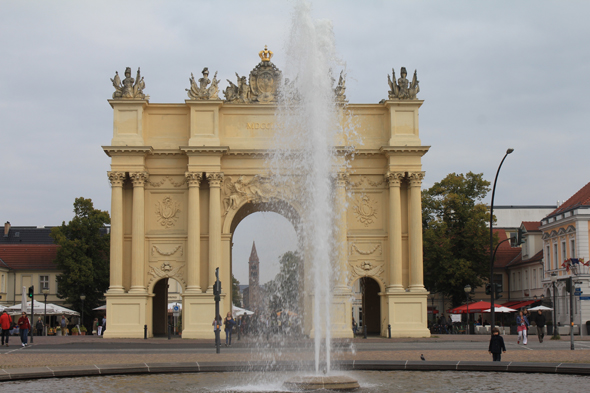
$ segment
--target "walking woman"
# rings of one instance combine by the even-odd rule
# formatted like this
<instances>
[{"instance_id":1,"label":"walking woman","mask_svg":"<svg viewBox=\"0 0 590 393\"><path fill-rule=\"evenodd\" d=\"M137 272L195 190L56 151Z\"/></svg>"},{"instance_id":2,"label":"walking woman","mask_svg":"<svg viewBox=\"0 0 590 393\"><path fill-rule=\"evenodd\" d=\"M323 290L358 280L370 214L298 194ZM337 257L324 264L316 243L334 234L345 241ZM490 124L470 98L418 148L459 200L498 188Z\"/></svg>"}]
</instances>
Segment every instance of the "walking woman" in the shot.
<instances>
[{"instance_id":1,"label":"walking woman","mask_svg":"<svg viewBox=\"0 0 590 393\"><path fill-rule=\"evenodd\" d=\"M21 317L19 318L18 323L21 341L23 347L27 346L28 334L28 333L31 328L30 322L27 316L27 313L23 312Z\"/></svg>"},{"instance_id":2,"label":"walking woman","mask_svg":"<svg viewBox=\"0 0 590 393\"><path fill-rule=\"evenodd\" d=\"M231 346L231 343L232 329L235 324L235 321L232 316L231 312L228 312L226 317L224 321L225 341L225 346Z\"/></svg>"},{"instance_id":3,"label":"walking woman","mask_svg":"<svg viewBox=\"0 0 590 393\"><path fill-rule=\"evenodd\" d=\"M523 343L523 344L527 346L527 329L529 325L529 322L526 316L524 316L522 311L520 311L519 314L516 319L517 326L518 338L517 344L520 344L521 339Z\"/></svg>"}]
</instances>

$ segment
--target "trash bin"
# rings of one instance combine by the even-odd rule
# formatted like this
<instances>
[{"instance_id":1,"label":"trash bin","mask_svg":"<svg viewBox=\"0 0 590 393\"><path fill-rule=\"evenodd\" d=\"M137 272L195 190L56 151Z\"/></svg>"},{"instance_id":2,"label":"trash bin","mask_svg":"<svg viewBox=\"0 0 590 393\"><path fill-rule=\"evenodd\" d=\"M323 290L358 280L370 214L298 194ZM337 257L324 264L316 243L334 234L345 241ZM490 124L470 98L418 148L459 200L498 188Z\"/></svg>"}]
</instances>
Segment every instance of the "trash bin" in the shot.
<instances>
[{"instance_id":1,"label":"trash bin","mask_svg":"<svg viewBox=\"0 0 590 393\"><path fill-rule=\"evenodd\" d=\"M589 320L587 321L586 322L587 334L590 335L590 320Z\"/></svg>"}]
</instances>

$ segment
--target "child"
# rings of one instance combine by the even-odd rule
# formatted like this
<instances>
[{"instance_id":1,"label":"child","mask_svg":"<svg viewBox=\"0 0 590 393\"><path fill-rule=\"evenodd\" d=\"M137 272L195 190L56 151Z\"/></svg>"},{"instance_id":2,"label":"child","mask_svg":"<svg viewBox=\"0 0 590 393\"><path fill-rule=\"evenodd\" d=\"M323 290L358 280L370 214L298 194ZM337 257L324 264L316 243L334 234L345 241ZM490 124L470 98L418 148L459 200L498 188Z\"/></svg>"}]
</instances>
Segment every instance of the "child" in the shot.
<instances>
[{"instance_id":1,"label":"child","mask_svg":"<svg viewBox=\"0 0 590 393\"><path fill-rule=\"evenodd\" d=\"M506 349L503 338L499 334L499 330L496 326L492 331L492 336L490 340L489 349L489 353L493 355L493 361L501 361L501 353L506 351Z\"/></svg>"}]
</instances>

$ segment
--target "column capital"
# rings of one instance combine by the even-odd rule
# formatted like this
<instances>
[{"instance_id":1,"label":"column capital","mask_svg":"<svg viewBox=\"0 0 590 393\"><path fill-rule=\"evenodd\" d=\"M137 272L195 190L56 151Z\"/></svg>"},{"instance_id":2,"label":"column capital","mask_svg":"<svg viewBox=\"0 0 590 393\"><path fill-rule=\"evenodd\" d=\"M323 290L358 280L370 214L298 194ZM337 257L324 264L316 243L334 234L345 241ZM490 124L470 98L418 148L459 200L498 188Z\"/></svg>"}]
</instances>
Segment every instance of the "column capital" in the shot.
<instances>
[{"instance_id":1,"label":"column capital","mask_svg":"<svg viewBox=\"0 0 590 393\"><path fill-rule=\"evenodd\" d=\"M345 187L349 184L350 180L350 175L346 172L337 172L335 178L337 187Z\"/></svg>"},{"instance_id":2,"label":"column capital","mask_svg":"<svg viewBox=\"0 0 590 393\"><path fill-rule=\"evenodd\" d=\"M207 179L209 183L210 187L220 187L224 176L223 172L212 172L206 174Z\"/></svg>"},{"instance_id":3,"label":"column capital","mask_svg":"<svg viewBox=\"0 0 590 393\"><path fill-rule=\"evenodd\" d=\"M150 175L146 172L132 172L134 173L130 173L130 177L132 180L134 188L139 186L142 187L148 179Z\"/></svg>"},{"instance_id":4,"label":"column capital","mask_svg":"<svg viewBox=\"0 0 590 393\"><path fill-rule=\"evenodd\" d=\"M419 172L408 172L408 178L410 182L410 186L417 187L421 186L422 180L423 180L425 176L425 172L421 171Z\"/></svg>"},{"instance_id":5,"label":"column capital","mask_svg":"<svg viewBox=\"0 0 590 393\"><path fill-rule=\"evenodd\" d=\"M122 187L124 181L126 176L124 172L109 171L107 174L112 187Z\"/></svg>"},{"instance_id":6,"label":"column capital","mask_svg":"<svg viewBox=\"0 0 590 393\"><path fill-rule=\"evenodd\" d=\"M389 186L392 187L399 187L401 183L401 180L405 177L405 173L403 172L387 172L385 175L386 180L389 182Z\"/></svg>"},{"instance_id":7,"label":"column capital","mask_svg":"<svg viewBox=\"0 0 590 393\"><path fill-rule=\"evenodd\" d=\"M185 176L189 187L199 187L201 182L203 178L203 174L200 172L185 172Z\"/></svg>"}]
</instances>

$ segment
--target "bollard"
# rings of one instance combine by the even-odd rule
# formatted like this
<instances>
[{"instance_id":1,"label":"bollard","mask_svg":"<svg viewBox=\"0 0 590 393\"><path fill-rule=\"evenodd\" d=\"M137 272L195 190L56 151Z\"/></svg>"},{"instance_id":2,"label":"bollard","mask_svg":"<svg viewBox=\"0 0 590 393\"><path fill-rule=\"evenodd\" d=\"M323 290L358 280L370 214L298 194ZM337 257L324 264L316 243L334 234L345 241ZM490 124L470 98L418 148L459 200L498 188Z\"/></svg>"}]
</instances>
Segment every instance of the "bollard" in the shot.
<instances>
[{"instance_id":1,"label":"bollard","mask_svg":"<svg viewBox=\"0 0 590 393\"><path fill-rule=\"evenodd\" d=\"M367 339L367 329L366 325L363 325L364 335L364 337L362 338Z\"/></svg>"},{"instance_id":2,"label":"bollard","mask_svg":"<svg viewBox=\"0 0 590 393\"><path fill-rule=\"evenodd\" d=\"M168 324L168 340L172 339L171 338L171 326L172 325Z\"/></svg>"},{"instance_id":3,"label":"bollard","mask_svg":"<svg viewBox=\"0 0 590 393\"><path fill-rule=\"evenodd\" d=\"M391 326L389 323L388 328L388 338L391 339Z\"/></svg>"},{"instance_id":4,"label":"bollard","mask_svg":"<svg viewBox=\"0 0 590 393\"><path fill-rule=\"evenodd\" d=\"M241 326L239 324L237 329L238 333L238 341L240 341L241 337L241 328L240 330Z\"/></svg>"},{"instance_id":5,"label":"bollard","mask_svg":"<svg viewBox=\"0 0 590 393\"><path fill-rule=\"evenodd\" d=\"M147 339L147 325L144 325L144 339Z\"/></svg>"}]
</instances>

